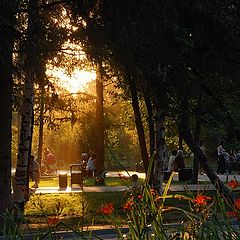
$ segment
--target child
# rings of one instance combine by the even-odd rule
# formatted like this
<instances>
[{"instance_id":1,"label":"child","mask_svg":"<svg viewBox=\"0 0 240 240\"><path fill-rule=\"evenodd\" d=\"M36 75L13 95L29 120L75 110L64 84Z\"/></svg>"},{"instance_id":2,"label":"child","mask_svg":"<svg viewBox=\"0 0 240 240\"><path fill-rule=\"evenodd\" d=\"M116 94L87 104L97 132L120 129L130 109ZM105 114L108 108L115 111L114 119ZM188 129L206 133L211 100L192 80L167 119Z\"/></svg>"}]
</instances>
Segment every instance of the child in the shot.
<instances>
[{"instance_id":1,"label":"child","mask_svg":"<svg viewBox=\"0 0 240 240\"><path fill-rule=\"evenodd\" d=\"M131 190L135 193L140 193L141 191L141 186L138 180L138 175L137 174L133 174L131 177L132 183Z\"/></svg>"}]
</instances>

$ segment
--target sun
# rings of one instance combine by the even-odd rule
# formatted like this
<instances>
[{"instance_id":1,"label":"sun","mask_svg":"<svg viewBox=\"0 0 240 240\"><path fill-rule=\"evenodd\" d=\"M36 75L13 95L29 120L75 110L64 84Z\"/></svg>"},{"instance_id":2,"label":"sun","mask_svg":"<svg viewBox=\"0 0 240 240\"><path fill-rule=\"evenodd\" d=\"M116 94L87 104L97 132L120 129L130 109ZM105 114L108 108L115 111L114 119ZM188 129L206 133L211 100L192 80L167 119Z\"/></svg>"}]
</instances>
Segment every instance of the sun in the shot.
<instances>
[{"instance_id":1,"label":"sun","mask_svg":"<svg viewBox=\"0 0 240 240\"><path fill-rule=\"evenodd\" d=\"M70 75L66 74L64 70L64 69L59 68L56 68L52 69L48 69L47 71L47 75L58 79L58 85L59 85L68 91L72 94L80 92L85 92L85 87L87 83L96 79L96 72L92 71L78 70L74 70L72 74Z\"/></svg>"}]
</instances>

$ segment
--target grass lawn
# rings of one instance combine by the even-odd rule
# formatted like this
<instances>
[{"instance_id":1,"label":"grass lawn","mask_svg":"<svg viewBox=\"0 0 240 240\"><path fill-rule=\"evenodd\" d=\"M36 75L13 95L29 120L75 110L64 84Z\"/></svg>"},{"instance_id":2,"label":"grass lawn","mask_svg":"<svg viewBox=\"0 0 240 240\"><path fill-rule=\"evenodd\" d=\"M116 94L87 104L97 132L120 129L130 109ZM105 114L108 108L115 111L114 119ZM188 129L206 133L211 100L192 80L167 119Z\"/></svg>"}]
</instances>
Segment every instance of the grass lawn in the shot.
<instances>
[{"instance_id":1,"label":"grass lawn","mask_svg":"<svg viewBox=\"0 0 240 240\"><path fill-rule=\"evenodd\" d=\"M116 215L115 219L118 219L123 222L126 220L126 215L122 208L125 203L124 197L121 192L106 192L98 193L82 192L84 193L52 194L48 194L32 195L29 202L26 204L25 211L26 222L29 223L31 227L43 228L47 227L47 218L50 216L58 216L61 222L75 228L81 226L102 225L110 224L102 215L99 210L102 205L112 202L114 205ZM165 203L166 206L173 206L187 210L189 209L189 202L185 200L173 199L167 199ZM105 180L105 186L111 186L130 185L130 180L122 180L118 177L107 177ZM58 177L54 177L50 178L42 178L40 182L40 187L58 187ZM165 221L169 223L172 222L182 221L185 217L178 212L168 212L165 216ZM94 179L86 179L84 183L85 186L94 186ZM216 195L216 191L205 191L204 194L214 196ZM179 184L179 182L174 182L173 180L172 184ZM188 193L178 193L185 195ZM68 177L68 182L70 181L70 177ZM143 182L143 179L139 180ZM31 187L32 182L30 182ZM181 182L183 184L187 183Z\"/></svg>"},{"instance_id":2,"label":"grass lawn","mask_svg":"<svg viewBox=\"0 0 240 240\"><path fill-rule=\"evenodd\" d=\"M25 215L26 221L31 228L38 228L40 229L48 227L47 222L48 217L58 216L58 220L74 228L85 226L100 225L106 225L111 224L103 216L100 211L100 208L107 203L113 203L114 207L114 219L122 223L126 222L126 215L123 209L125 202L122 192L112 192L94 193L84 192L82 193L58 194L44 194L31 196L30 201L26 204L25 211ZM166 223L179 222L187 218L186 216L178 211L168 211L164 214ZM189 210L189 201L181 199L175 199L166 199L164 206L178 207L187 211ZM203 193L209 196L215 196L217 192L213 191ZM175 193L178 194L182 194L187 196L187 193Z\"/></svg>"},{"instance_id":3,"label":"grass lawn","mask_svg":"<svg viewBox=\"0 0 240 240\"><path fill-rule=\"evenodd\" d=\"M28 224L31 224L31 227L35 227L42 228L47 227L47 218L51 216L58 216L61 222L63 222L73 227L77 227L78 225L91 226L92 224L97 225L105 225L109 223L103 217L99 209L104 205L111 202L114 203L114 207L119 219L124 219L124 212L122 211L124 203L124 200L121 192L105 192L103 193L81 193L59 194L50 194L32 195L29 202L25 205L25 217Z\"/></svg>"},{"instance_id":4,"label":"grass lawn","mask_svg":"<svg viewBox=\"0 0 240 240\"><path fill-rule=\"evenodd\" d=\"M131 184L131 181L129 180L122 180L118 177L108 177L106 178L105 179L105 186L126 186ZM41 178L40 180L39 187L59 187L59 180L57 176L55 177L49 177ZM84 180L84 186L94 186L95 184L95 180L92 178L88 178ZM70 186L70 176L68 176L68 178L67 183L68 181L68 186ZM30 181L30 188L34 183ZM142 179L138 180L143 183L144 180Z\"/></svg>"}]
</instances>

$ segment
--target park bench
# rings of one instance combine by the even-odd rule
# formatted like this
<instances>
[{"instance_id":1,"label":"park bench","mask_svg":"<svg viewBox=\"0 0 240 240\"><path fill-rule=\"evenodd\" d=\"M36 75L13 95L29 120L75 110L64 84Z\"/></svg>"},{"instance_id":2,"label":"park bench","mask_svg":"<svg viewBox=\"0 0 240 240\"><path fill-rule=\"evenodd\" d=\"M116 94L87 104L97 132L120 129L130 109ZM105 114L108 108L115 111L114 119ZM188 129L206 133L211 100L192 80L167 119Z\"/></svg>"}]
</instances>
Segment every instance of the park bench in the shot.
<instances>
[{"instance_id":1,"label":"park bench","mask_svg":"<svg viewBox=\"0 0 240 240\"><path fill-rule=\"evenodd\" d=\"M192 179L192 169L190 168L180 168L178 171L178 177L179 181L188 181ZM164 175L163 179L166 180L168 180L170 177L172 172L166 171L164 171Z\"/></svg>"},{"instance_id":2,"label":"park bench","mask_svg":"<svg viewBox=\"0 0 240 240\"><path fill-rule=\"evenodd\" d=\"M70 183L71 189L74 184L80 185L78 186L82 187L83 186L84 170L86 169L83 169L83 165L81 164L71 164L70 167L70 174L71 180L70 178Z\"/></svg>"}]
</instances>

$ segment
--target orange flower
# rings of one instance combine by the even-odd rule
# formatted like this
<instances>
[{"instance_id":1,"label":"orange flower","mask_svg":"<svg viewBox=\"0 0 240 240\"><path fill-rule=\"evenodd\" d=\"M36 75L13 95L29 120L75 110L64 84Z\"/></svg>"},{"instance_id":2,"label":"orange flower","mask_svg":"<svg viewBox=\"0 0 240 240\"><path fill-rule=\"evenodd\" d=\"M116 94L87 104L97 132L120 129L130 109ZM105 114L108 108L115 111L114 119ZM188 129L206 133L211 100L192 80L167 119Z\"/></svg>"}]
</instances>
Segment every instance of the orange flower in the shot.
<instances>
[{"instance_id":1,"label":"orange flower","mask_svg":"<svg viewBox=\"0 0 240 240\"><path fill-rule=\"evenodd\" d=\"M123 208L125 211L128 210L132 210L132 205L133 207L134 203L135 202L130 201L126 202Z\"/></svg>"},{"instance_id":2,"label":"orange flower","mask_svg":"<svg viewBox=\"0 0 240 240\"><path fill-rule=\"evenodd\" d=\"M211 197L210 197L203 195L197 195L195 199L192 200L193 202L199 205L206 205L207 204L207 200L211 200Z\"/></svg>"},{"instance_id":3,"label":"orange flower","mask_svg":"<svg viewBox=\"0 0 240 240\"><path fill-rule=\"evenodd\" d=\"M47 223L50 225L54 225L58 222L58 218L56 217L48 217L47 219Z\"/></svg>"},{"instance_id":4,"label":"orange flower","mask_svg":"<svg viewBox=\"0 0 240 240\"><path fill-rule=\"evenodd\" d=\"M226 184L233 189L235 189L239 187L240 185L240 183L236 180L232 180Z\"/></svg>"},{"instance_id":5,"label":"orange flower","mask_svg":"<svg viewBox=\"0 0 240 240\"><path fill-rule=\"evenodd\" d=\"M113 203L109 203L105 205L101 208L101 210L102 214L107 215L111 215L113 213L114 209Z\"/></svg>"},{"instance_id":6,"label":"orange flower","mask_svg":"<svg viewBox=\"0 0 240 240\"><path fill-rule=\"evenodd\" d=\"M240 210L240 198L239 198L235 200L234 203L235 207L239 210Z\"/></svg>"},{"instance_id":7,"label":"orange flower","mask_svg":"<svg viewBox=\"0 0 240 240\"><path fill-rule=\"evenodd\" d=\"M160 201L162 198L161 196L157 195L156 198L156 202Z\"/></svg>"}]
</instances>

